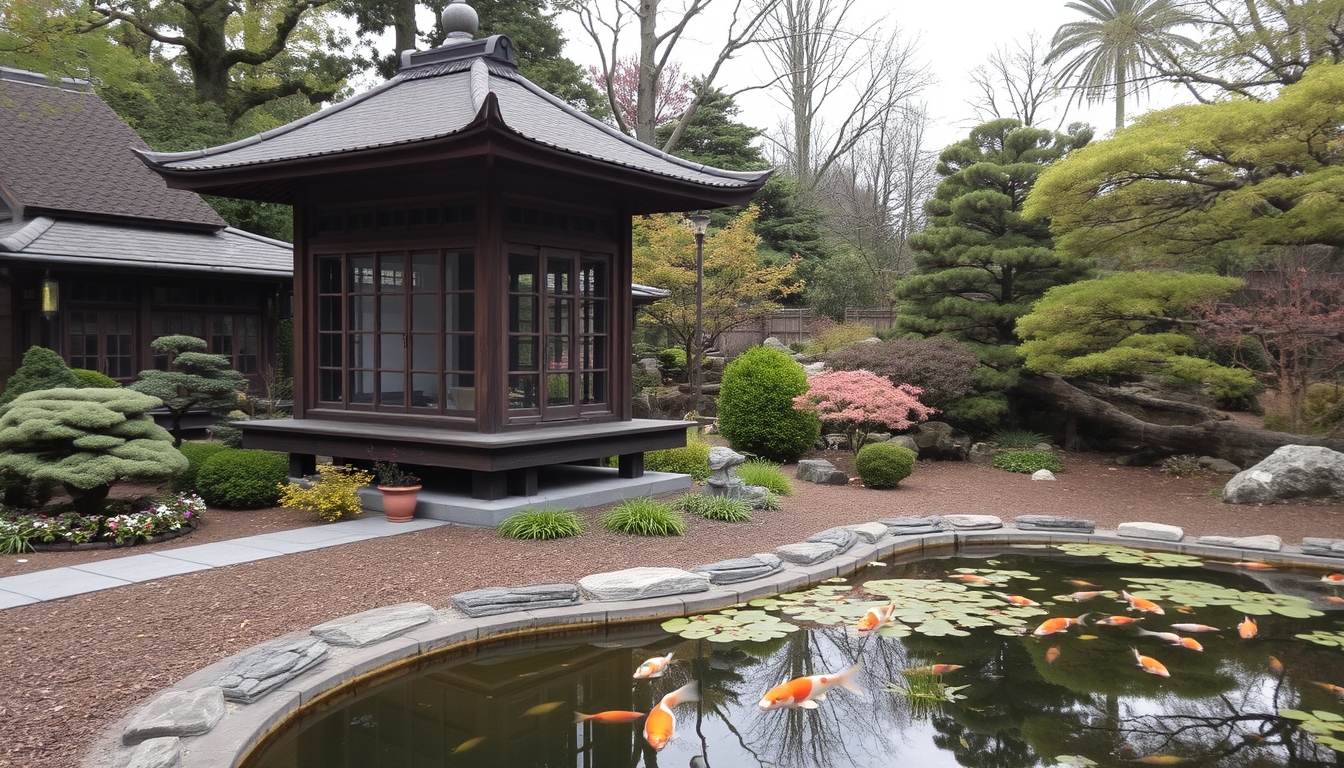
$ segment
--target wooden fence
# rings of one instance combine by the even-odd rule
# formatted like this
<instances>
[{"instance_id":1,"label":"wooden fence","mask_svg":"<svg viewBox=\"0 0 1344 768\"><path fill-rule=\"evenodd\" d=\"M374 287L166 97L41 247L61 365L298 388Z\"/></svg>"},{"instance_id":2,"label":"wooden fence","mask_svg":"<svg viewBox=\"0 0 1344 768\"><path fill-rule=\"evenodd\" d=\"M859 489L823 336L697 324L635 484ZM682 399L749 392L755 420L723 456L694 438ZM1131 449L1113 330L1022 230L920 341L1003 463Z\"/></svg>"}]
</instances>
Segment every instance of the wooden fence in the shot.
<instances>
[{"instance_id":1,"label":"wooden fence","mask_svg":"<svg viewBox=\"0 0 1344 768\"><path fill-rule=\"evenodd\" d=\"M809 340L814 332L817 320L810 309L783 309L754 322L738 326L722 334L716 346L729 357L734 357L750 347L761 344L767 337L774 337L786 345ZM887 309L870 309L848 308L845 313L845 322L865 325L873 329L874 333L894 327L894 311Z\"/></svg>"}]
</instances>

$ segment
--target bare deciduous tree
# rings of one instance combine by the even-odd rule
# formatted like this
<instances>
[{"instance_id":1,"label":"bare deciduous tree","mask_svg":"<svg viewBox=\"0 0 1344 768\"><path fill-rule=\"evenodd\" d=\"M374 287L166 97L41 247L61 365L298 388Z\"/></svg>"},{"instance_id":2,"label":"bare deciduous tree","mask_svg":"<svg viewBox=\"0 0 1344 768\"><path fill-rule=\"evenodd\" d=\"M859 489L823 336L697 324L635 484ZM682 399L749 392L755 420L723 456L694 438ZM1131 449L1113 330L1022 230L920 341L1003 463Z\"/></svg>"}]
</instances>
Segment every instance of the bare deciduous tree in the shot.
<instances>
[{"instance_id":1,"label":"bare deciduous tree","mask_svg":"<svg viewBox=\"0 0 1344 768\"><path fill-rule=\"evenodd\" d=\"M1049 51L1038 34L1032 31L1025 40L1016 40L1011 48L1007 45L999 46L988 57L985 63L970 71L970 79L979 96L969 103L975 114L974 123L979 124L1000 118L1014 118L1028 126L1039 125L1039 121L1052 119L1054 114L1046 115L1045 108L1060 96L1052 66L1043 63ZM1067 104L1055 128L1061 127L1067 114Z\"/></svg>"}]
</instances>

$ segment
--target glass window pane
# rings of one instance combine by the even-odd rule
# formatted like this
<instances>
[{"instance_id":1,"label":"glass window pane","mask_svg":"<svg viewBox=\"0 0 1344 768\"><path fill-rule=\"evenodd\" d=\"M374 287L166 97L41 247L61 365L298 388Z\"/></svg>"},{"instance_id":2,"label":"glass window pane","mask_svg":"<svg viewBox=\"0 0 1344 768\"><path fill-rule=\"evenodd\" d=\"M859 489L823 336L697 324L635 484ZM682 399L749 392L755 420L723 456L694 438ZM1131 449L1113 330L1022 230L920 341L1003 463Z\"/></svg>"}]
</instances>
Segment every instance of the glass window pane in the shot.
<instances>
[{"instance_id":1,"label":"glass window pane","mask_svg":"<svg viewBox=\"0 0 1344 768\"><path fill-rule=\"evenodd\" d=\"M469 291L474 290L474 257L471 252L447 253L445 259L446 281L445 290L452 291Z\"/></svg>"},{"instance_id":2,"label":"glass window pane","mask_svg":"<svg viewBox=\"0 0 1344 768\"><path fill-rule=\"evenodd\" d=\"M445 378L446 385L451 388L474 387L474 374L456 373L448 374Z\"/></svg>"},{"instance_id":3,"label":"glass window pane","mask_svg":"<svg viewBox=\"0 0 1344 768\"><path fill-rule=\"evenodd\" d=\"M412 267L411 291L426 291L438 293L441 289L440 276L440 255L435 251L414 252L411 257Z\"/></svg>"},{"instance_id":4,"label":"glass window pane","mask_svg":"<svg viewBox=\"0 0 1344 768\"><path fill-rule=\"evenodd\" d=\"M534 333L538 331L536 316L537 298L529 296L510 296L509 332L514 333Z\"/></svg>"},{"instance_id":5,"label":"glass window pane","mask_svg":"<svg viewBox=\"0 0 1344 768\"><path fill-rule=\"evenodd\" d=\"M404 373L399 371L395 372L384 371L379 373L380 385L380 405L401 406L405 404L405 383L406 377Z\"/></svg>"},{"instance_id":6,"label":"glass window pane","mask_svg":"<svg viewBox=\"0 0 1344 768\"><path fill-rule=\"evenodd\" d=\"M445 338L446 355L444 369L457 371L465 373L474 371L474 337L467 335L451 335Z\"/></svg>"},{"instance_id":7,"label":"glass window pane","mask_svg":"<svg viewBox=\"0 0 1344 768\"><path fill-rule=\"evenodd\" d=\"M573 294L573 286L570 273L572 268L573 261L569 259L553 259L547 259L547 276L546 283L548 292L552 294L565 295Z\"/></svg>"},{"instance_id":8,"label":"glass window pane","mask_svg":"<svg viewBox=\"0 0 1344 768\"><path fill-rule=\"evenodd\" d=\"M548 351L547 366L551 369L569 369L569 347L570 339L566 336L553 336L548 339Z\"/></svg>"},{"instance_id":9,"label":"glass window pane","mask_svg":"<svg viewBox=\"0 0 1344 768\"><path fill-rule=\"evenodd\" d=\"M353 293L372 293L374 289L374 257L370 254L362 254L349 256L349 285L348 292Z\"/></svg>"},{"instance_id":10,"label":"glass window pane","mask_svg":"<svg viewBox=\"0 0 1344 768\"><path fill-rule=\"evenodd\" d=\"M404 371L406 367L405 352L405 337L402 333L379 334L380 350L380 357L378 367L382 369L394 369Z\"/></svg>"},{"instance_id":11,"label":"glass window pane","mask_svg":"<svg viewBox=\"0 0 1344 768\"><path fill-rule=\"evenodd\" d=\"M607 293L606 281L606 266L603 262L590 261L585 259L579 274L579 291L583 296L606 297Z\"/></svg>"},{"instance_id":12,"label":"glass window pane","mask_svg":"<svg viewBox=\"0 0 1344 768\"><path fill-rule=\"evenodd\" d=\"M410 330L422 332L433 332L438 330L438 323L440 294L417 294L412 296L412 313Z\"/></svg>"},{"instance_id":13,"label":"glass window pane","mask_svg":"<svg viewBox=\"0 0 1344 768\"><path fill-rule=\"evenodd\" d=\"M607 333L607 302L591 301L584 301L580 326L580 333L599 334Z\"/></svg>"},{"instance_id":14,"label":"glass window pane","mask_svg":"<svg viewBox=\"0 0 1344 768\"><path fill-rule=\"evenodd\" d=\"M437 408L439 404L439 373L417 373L412 375L411 406L416 407L430 407Z\"/></svg>"},{"instance_id":15,"label":"glass window pane","mask_svg":"<svg viewBox=\"0 0 1344 768\"><path fill-rule=\"evenodd\" d=\"M509 376L509 405L510 409L525 408L537 408L537 375L519 375L515 374Z\"/></svg>"},{"instance_id":16,"label":"glass window pane","mask_svg":"<svg viewBox=\"0 0 1344 768\"><path fill-rule=\"evenodd\" d=\"M581 374L582 390L580 394L580 402L584 404L606 402L607 376L606 372L590 372Z\"/></svg>"},{"instance_id":17,"label":"glass window pane","mask_svg":"<svg viewBox=\"0 0 1344 768\"><path fill-rule=\"evenodd\" d=\"M370 371L351 371L350 376L350 393L349 402L355 404L373 404L374 373Z\"/></svg>"},{"instance_id":18,"label":"glass window pane","mask_svg":"<svg viewBox=\"0 0 1344 768\"><path fill-rule=\"evenodd\" d=\"M445 303L445 331L469 332L474 330L474 294L450 294L444 297Z\"/></svg>"},{"instance_id":19,"label":"glass window pane","mask_svg":"<svg viewBox=\"0 0 1344 768\"><path fill-rule=\"evenodd\" d=\"M548 332L552 334L563 334L568 335L570 331L570 316L572 301L567 299L553 299L548 299Z\"/></svg>"},{"instance_id":20,"label":"glass window pane","mask_svg":"<svg viewBox=\"0 0 1344 768\"><path fill-rule=\"evenodd\" d=\"M349 300L350 304L350 316L348 330L363 330L370 331L374 330L374 313L375 301L373 296L351 296Z\"/></svg>"},{"instance_id":21,"label":"glass window pane","mask_svg":"<svg viewBox=\"0 0 1344 768\"><path fill-rule=\"evenodd\" d=\"M524 337L514 337L509 339L509 348L508 369L513 370L534 370L537 366L536 347L537 337L528 336Z\"/></svg>"},{"instance_id":22,"label":"glass window pane","mask_svg":"<svg viewBox=\"0 0 1344 768\"><path fill-rule=\"evenodd\" d=\"M509 257L509 290L513 292L534 292L537 288L536 276L537 268L537 259L534 255L512 254Z\"/></svg>"},{"instance_id":23,"label":"glass window pane","mask_svg":"<svg viewBox=\"0 0 1344 768\"><path fill-rule=\"evenodd\" d=\"M318 259L319 293L338 293L342 292L341 267L341 260L335 256Z\"/></svg>"},{"instance_id":24,"label":"glass window pane","mask_svg":"<svg viewBox=\"0 0 1344 768\"><path fill-rule=\"evenodd\" d=\"M374 352L373 348L374 340L373 334L350 334L349 339L349 350L348 367L353 368L374 368Z\"/></svg>"},{"instance_id":25,"label":"glass window pane","mask_svg":"<svg viewBox=\"0 0 1344 768\"><path fill-rule=\"evenodd\" d=\"M319 335L319 366L326 367L340 367L342 363L341 350L342 336L338 334L327 333Z\"/></svg>"},{"instance_id":26,"label":"glass window pane","mask_svg":"<svg viewBox=\"0 0 1344 768\"><path fill-rule=\"evenodd\" d=\"M441 370L439 365L438 346L439 334L429 334L419 333L411 335L411 368L417 370L437 371Z\"/></svg>"},{"instance_id":27,"label":"glass window pane","mask_svg":"<svg viewBox=\"0 0 1344 768\"><path fill-rule=\"evenodd\" d=\"M571 405L571 373L558 374L552 373L547 376L547 405Z\"/></svg>"},{"instance_id":28,"label":"glass window pane","mask_svg":"<svg viewBox=\"0 0 1344 768\"><path fill-rule=\"evenodd\" d=\"M319 375L319 400L326 402L339 402L342 398L341 378L343 374L338 370L320 370Z\"/></svg>"},{"instance_id":29,"label":"glass window pane","mask_svg":"<svg viewBox=\"0 0 1344 768\"><path fill-rule=\"evenodd\" d=\"M380 319L381 324L379 330L386 332L402 332L405 328L406 297L402 295L390 295L385 293L379 297Z\"/></svg>"}]
</instances>

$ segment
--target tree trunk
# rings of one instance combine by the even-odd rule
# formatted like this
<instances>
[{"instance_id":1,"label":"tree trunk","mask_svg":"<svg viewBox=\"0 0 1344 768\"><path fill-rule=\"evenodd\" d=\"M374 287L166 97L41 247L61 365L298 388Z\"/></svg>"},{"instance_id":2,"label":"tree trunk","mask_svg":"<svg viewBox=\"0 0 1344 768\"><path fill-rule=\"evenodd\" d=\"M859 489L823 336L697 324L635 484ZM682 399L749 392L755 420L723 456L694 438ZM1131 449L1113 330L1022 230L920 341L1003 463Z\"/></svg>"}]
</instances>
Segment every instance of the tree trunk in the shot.
<instances>
[{"instance_id":1,"label":"tree trunk","mask_svg":"<svg viewBox=\"0 0 1344 768\"><path fill-rule=\"evenodd\" d=\"M1174 454L1195 454L1225 459L1242 467L1253 466L1281 446L1292 444L1328 447L1337 451L1344 451L1344 440L1322 438L1260 429L1239 424L1216 412L1199 406L1135 394L1116 392L1092 383L1072 383L1054 374L1022 376L1012 394L1041 401L1064 413L1067 419L1075 419L1083 429L1100 427L1134 443L1137 449ZM1183 424L1165 424L1146 420L1126 411L1112 401L1187 414L1193 423Z\"/></svg>"},{"instance_id":2,"label":"tree trunk","mask_svg":"<svg viewBox=\"0 0 1344 768\"><path fill-rule=\"evenodd\" d=\"M81 515L100 515L104 513L103 506L110 492L111 484L103 485L88 489L80 489L64 483L63 486L72 499L74 510Z\"/></svg>"},{"instance_id":3,"label":"tree trunk","mask_svg":"<svg viewBox=\"0 0 1344 768\"><path fill-rule=\"evenodd\" d=\"M639 141L650 146L656 146L655 132L657 93L659 70L657 66L657 39L656 26L658 10L658 0L642 0L639 11L640 31L640 44L639 67L636 104L635 129L636 137Z\"/></svg>"}]
</instances>

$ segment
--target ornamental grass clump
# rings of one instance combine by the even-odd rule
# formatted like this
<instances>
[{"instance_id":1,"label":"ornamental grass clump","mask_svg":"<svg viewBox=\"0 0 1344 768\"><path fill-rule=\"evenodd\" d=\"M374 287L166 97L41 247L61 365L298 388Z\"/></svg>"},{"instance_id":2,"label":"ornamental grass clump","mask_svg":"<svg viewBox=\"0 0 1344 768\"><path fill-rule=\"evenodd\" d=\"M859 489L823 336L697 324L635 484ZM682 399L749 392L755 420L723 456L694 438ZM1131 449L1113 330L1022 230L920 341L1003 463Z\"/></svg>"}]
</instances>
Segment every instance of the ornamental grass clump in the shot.
<instances>
[{"instance_id":1,"label":"ornamental grass clump","mask_svg":"<svg viewBox=\"0 0 1344 768\"><path fill-rule=\"evenodd\" d=\"M1161 462L1161 472L1177 478L1199 475L1205 471L1200 462L1200 457L1193 455L1178 455L1169 457Z\"/></svg>"},{"instance_id":2,"label":"ornamental grass clump","mask_svg":"<svg viewBox=\"0 0 1344 768\"><path fill-rule=\"evenodd\" d=\"M1064 467L1058 458L1052 452L1029 450L1027 451L1012 451L996 455L993 461L993 466L1007 471L1031 474L1042 469L1058 472L1063 471Z\"/></svg>"},{"instance_id":3,"label":"ornamental grass clump","mask_svg":"<svg viewBox=\"0 0 1344 768\"><path fill-rule=\"evenodd\" d=\"M772 461L786 462L795 460L811 447L820 433L820 423L814 413L795 409L793 399L807 392L808 381L801 365L782 352L761 346L749 349L725 368L720 389L718 425L720 433L737 452L752 454Z\"/></svg>"},{"instance_id":4,"label":"ornamental grass clump","mask_svg":"<svg viewBox=\"0 0 1344 768\"><path fill-rule=\"evenodd\" d=\"M1048 437L1028 430L1020 429L998 430L990 436L989 441L1000 448L1013 449L1031 449L1038 445L1051 442Z\"/></svg>"},{"instance_id":5,"label":"ornamental grass clump","mask_svg":"<svg viewBox=\"0 0 1344 768\"><path fill-rule=\"evenodd\" d=\"M728 522L749 522L752 515L752 507L745 501L725 496L692 493L679 498L673 502L673 509L691 513L707 519Z\"/></svg>"},{"instance_id":6,"label":"ornamental grass clump","mask_svg":"<svg viewBox=\"0 0 1344 768\"><path fill-rule=\"evenodd\" d=\"M866 487L876 489L893 488L912 473L916 459L914 452L904 447L885 443L875 443L864 446L855 457L855 472Z\"/></svg>"},{"instance_id":7,"label":"ornamental grass clump","mask_svg":"<svg viewBox=\"0 0 1344 768\"><path fill-rule=\"evenodd\" d=\"M751 485L765 487L773 494L781 496L788 496L793 494L793 488L789 479L782 471L779 464L762 459L751 459L736 467L737 476L746 484Z\"/></svg>"},{"instance_id":8,"label":"ornamental grass clump","mask_svg":"<svg viewBox=\"0 0 1344 768\"><path fill-rule=\"evenodd\" d=\"M561 508L542 508L540 509L526 509L518 512L505 519L499 527L500 534L510 538L525 540L549 540L581 535L583 528L582 518L572 511Z\"/></svg>"},{"instance_id":9,"label":"ornamental grass clump","mask_svg":"<svg viewBox=\"0 0 1344 768\"><path fill-rule=\"evenodd\" d=\"M187 458L173 448L171 436L146 414L161 402L156 398L124 389L83 389L61 388L24 393L0 409L0 470L34 483L61 484L73 499L75 511L84 514L99 514L111 488L119 481L153 483L164 481L187 468Z\"/></svg>"},{"instance_id":10,"label":"ornamental grass clump","mask_svg":"<svg viewBox=\"0 0 1344 768\"><path fill-rule=\"evenodd\" d=\"M319 479L308 485L292 483L278 487L278 502L282 506L318 514L324 521L335 522L345 518L359 515L363 510L358 490L369 485L373 479L372 473L354 467L325 464L318 466Z\"/></svg>"},{"instance_id":11,"label":"ornamental grass clump","mask_svg":"<svg viewBox=\"0 0 1344 768\"><path fill-rule=\"evenodd\" d=\"M793 403L798 410L814 414L824 423L844 432L853 451L857 454L866 441L868 433L881 430L901 431L927 419L935 410L919 402L921 390L908 384L894 385L887 379L868 371L855 371L826 371L808 378L808 391L794 398Z\"/></svg>"},{"instance_id":12,"label":"ornamental grass clump","mask_svg":"<svg viewBox=\"0 0 1344 768\"><path fill-rule=\"evenodd\" d=\"M605 529L617 533L651 536L683 535L685 531L685 524L680 514L667 505L646 497L624 500L602 516L601 523Z\"/></svg>"}]
</instances>

